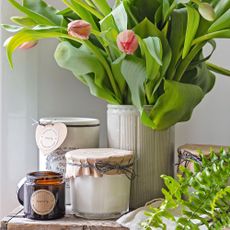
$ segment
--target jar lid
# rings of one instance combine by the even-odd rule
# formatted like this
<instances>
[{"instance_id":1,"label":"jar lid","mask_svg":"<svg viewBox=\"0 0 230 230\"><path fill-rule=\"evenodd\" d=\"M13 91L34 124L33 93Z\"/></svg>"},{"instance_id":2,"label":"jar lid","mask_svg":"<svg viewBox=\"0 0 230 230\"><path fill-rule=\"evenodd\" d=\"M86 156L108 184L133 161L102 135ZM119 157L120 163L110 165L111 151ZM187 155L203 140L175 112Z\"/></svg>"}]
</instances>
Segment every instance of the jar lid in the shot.
<instances>
[{"instance_id":1,"label":"jar lid","mask_svg":"<svg viewBox=\"0 0 230 230\"><path fill-rule=\"evenodd\" d=\"M67 126L69 127L73 126L77 127L94 126L98 126L100 125L100 121L98 119L94 118L90 118L72 117L44 117L46 118L42 118L39 120L40 124L44 125L58 123L63 123Z\"/></svg>"},{"instance_id":2,"label":"jar lid","mask_svg":"<svg viewBox=\"0 0 230 230\"><path fill-rule=\"evenodd\" d=\"M32 172L27 174L26 178L28 179L26 180L36 181L34 180L43 181L41 180L46 181L51 180L53 181L63 179L63 175L60 173L52 171L35 171L37 172Z\"/></svg>"},{"instance_id":3,"label":"jar lid","mask_svg":"<svg viewBox=\"0 0 230 230\"><path fill-rule=\"evenodd\" d=\"M68 178L86 175L97 177L103 176L105 174L109 175L120 174L125 174L129 177L132 177L133 171L133 152L131 151L118 149L108 148L93 148L89 149L79 149L68 152L66 154L67 165L66 170L66 177Z\"/></svg>"}]
</instances>

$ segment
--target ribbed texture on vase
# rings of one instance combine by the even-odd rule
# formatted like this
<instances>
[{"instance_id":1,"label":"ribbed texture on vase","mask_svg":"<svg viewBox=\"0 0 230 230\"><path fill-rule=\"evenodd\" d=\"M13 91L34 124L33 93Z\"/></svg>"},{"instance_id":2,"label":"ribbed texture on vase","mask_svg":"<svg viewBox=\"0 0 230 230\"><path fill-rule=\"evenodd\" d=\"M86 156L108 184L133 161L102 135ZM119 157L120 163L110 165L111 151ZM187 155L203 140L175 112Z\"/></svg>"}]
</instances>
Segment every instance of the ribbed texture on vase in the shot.
<instances>
[{"instance_id":1,"label":"ribbed texture on vase","mask_svg":"<svg viewBox=\"0 0 230 230\"><path fill-rule=\"evenodd\" d=\"M129 150L133 150L135 155L135 168L136 176L132 183L130 203L130 208L137 208L144 205L147 202L157 197L161 196L161 189L163 185L163 181L160 177L161 174L173 175L173 162L174 140L174 128L171 128L164 131L155 131L142 125L139 116L137 109L133 106L124 106L126 105L117 106L109 105L107 112L107 121L108 143L109 147Z\"/></svg>"}]
</instances>

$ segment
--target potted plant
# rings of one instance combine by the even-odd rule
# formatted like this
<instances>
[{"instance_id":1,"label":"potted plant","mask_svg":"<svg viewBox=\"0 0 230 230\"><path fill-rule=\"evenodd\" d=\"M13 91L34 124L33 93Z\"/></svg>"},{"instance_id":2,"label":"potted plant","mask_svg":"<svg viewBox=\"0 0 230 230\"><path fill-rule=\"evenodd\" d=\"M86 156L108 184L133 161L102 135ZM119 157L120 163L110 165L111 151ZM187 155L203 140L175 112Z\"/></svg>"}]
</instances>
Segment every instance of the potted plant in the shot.
<instances>
[{"instance_id":1,"label":"potted plant","mask_svg":"<svg viewBox=\"0 0 230 230\"><path fill-rule=\"evenodd\" d=\"M67 7L59 11L51 6L47 5L45 0L23 0L21 4L14 0L7 0L26 16L12 17L12 21L18 25L2 25L6 30L17 33L5 42L9 64L13 67L12 55L16 48L30 48L37 44L38 40L46 38L57 38L60 42L55 52L55 58L59 66L69 70L84 84L89 87L91 94L104 100L111 104L108 108L108 132L109 146L131 149L135 151L137 158L136 168L137 176L133 183L131 207L136 208L155 196L159 195L162 184L158 178L162 174L172 174L173 144L173 125L179 122L189 120L193 110L197 105L212 88L215 81L214 72L230 76L230 71L208 62L216 47L215 38L230 38L230 0L211 0L207 1L195 0L117 0L112 8L105 0L62 0ZM204 56L203 47L209 43L213 50L208 56Z\"/></svg>"}]
</instances>

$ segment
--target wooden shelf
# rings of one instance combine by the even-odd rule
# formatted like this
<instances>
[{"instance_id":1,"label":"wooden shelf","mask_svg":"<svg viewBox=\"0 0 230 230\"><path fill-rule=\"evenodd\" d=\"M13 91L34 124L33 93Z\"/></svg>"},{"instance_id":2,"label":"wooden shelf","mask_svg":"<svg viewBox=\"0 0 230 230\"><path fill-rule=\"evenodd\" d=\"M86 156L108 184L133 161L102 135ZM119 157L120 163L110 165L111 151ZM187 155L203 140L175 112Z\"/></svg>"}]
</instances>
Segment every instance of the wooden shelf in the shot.
<instances>
[{"instance_id":1,"label":"wooden shelf","mask_svg":"<svg viewBox=\"0 0 230 230\"><path fill-rule=\"evenodd\" d=\"M32 220L25 218L24 219L23 207L21 206L16 209L10 214L6 217L2 219L1 224L1 230L111 230L127 230L127 228L123 227L117 223L116 222L115 220L88 220L80 218L75 217L71 212L69 206L67 206L66 214L64 218L59 219L55 220L45 221Z\"/></svg>"}]
</instances>

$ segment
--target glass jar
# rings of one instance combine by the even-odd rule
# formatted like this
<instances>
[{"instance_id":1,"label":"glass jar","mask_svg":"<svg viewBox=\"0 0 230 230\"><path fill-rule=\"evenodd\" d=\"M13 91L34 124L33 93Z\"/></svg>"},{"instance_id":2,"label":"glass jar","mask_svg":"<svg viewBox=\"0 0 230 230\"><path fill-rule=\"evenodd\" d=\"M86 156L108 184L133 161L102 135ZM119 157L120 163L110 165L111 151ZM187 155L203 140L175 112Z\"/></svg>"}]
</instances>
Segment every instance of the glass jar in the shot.
<instances>
[{"instance_id":1,"label":"glass jar","mask_svg":"<svg viewBox=\"0 0 230 230\"><path fill-rule=\"evenodd\" d=\"M24 185L24 192L23 201L25 217L30 219L45 220L55 219L63 217L65 214L65 183L63 177L63 175L55 172L47 171L42 171L38 172L34 172L27 174L26 181Z\"/></svg>"},{"instance_id":2,"label":"glass jar","mask_svg":"<svg viewBox=\"0 0 230 230\"><path fill-rule=\"evenodd\" d=\"M106 219L117 218L129 210L130 185L130 181L133 176L133 153L130 151L114 149L81 149L77 150L71 151L66 154L67 163L66 172L66 177L70 179L70 194L73 213L81 217L91 219Z\"/></svg>"},{"instance_id":3,"label":"glass jar","mask_svg":"<svg viewBox=\"0 0 230 230\"><path fill-rule=\"evenodd\" d=\"M99 138L100 122L98 119L92 118L68 117L49 117L45 118L41 118L39 121L39 125L38 128L42 130L37 137L37 131L36 134L36 138L37 142L44 142L49 150L49 146L57 145L52 151L45 152L46 149L39 147L39 171L47 170L54 171L60 173L65 174L66 162L65 153L71 150L82 148L99 148ZM61 139L62 134L65 130L64 130L54 126L58 124L62 124L66 128L66 135L62 142L59 143L55 142L57 139ZM69 185L67 180L66 185L66 204L70 204L69 191ZM57 133L55 136L55 132Z\"/></svg>"}]
</instances>

